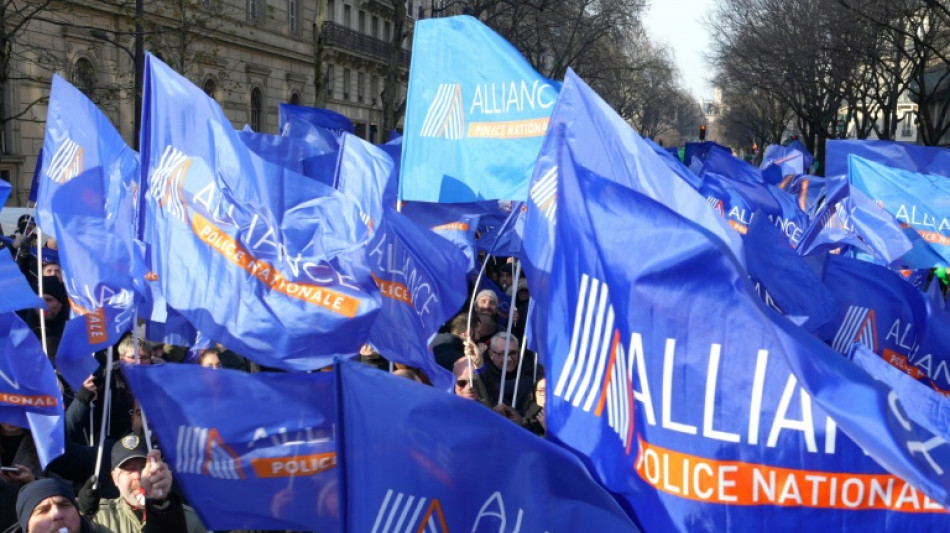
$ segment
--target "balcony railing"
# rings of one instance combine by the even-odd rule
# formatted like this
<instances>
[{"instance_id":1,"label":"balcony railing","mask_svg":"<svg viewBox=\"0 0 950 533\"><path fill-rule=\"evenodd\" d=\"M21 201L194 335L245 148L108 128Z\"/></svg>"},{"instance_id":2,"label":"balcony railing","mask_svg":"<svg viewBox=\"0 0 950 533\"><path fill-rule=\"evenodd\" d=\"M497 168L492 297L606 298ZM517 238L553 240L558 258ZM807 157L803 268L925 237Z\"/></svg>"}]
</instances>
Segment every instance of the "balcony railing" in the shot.
<instances>
[{"instance_id":1,"label":"balcony railing","mask_svg":"<svg viewBox=\"0 0 950 533\"><path fill-rule=\"evenodd\" d=\"M352 51L368 55L387 62L390 56L390 43L360 33L333 22L325 21L322 27L323 40L327 45L336 46ZM410 53L406 50L400 50L400 63L408 67L410 60Z\"/></svg>"}]
</instances>

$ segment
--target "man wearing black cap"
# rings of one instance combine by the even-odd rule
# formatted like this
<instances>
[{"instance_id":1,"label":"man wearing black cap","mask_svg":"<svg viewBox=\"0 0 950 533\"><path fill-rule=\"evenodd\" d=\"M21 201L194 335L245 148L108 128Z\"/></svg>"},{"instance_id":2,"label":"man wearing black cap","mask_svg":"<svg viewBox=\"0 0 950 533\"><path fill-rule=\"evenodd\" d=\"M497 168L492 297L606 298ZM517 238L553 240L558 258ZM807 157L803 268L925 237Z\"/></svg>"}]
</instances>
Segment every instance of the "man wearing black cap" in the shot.
<instances>
[{"instance_id":1,"label":"man wearing black cap","mask_svg":"<svg viewBox=\"0 0 950 533\"><path fill-rule=\"evenodd\" d=\"M25 485L19 492L16 503L16 508L18 523L7 531L7 533L99 533L99 531L87 518L80 515L72 490L69 486L57 479L45 478Z\"/></svg>"},{"instance_id":2,"label":"man wearing black cap","mask_svg":"<svg viewBox=\"0 0 950 533\"><path fill-rule=\"evenodd\" d=\"M176 495L172 493L172 475L168 467L162 460L159 450L148 451L144 440L133 433L119 440L113 447L111 456L113 480L120 493L119 499L102 499L93 520L100 533L205 533L205 529L192 509L183 505Z\"/></svg>"}]
</instances>

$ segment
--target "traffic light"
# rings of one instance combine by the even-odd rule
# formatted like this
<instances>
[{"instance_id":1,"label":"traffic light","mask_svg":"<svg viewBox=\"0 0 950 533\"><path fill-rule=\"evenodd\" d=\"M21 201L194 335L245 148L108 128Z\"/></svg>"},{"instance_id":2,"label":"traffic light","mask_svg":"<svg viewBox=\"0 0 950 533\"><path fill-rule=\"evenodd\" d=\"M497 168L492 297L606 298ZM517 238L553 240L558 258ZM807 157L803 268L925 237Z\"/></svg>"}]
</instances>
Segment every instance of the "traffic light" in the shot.
<instances>
[{"instance_id":1,"label":"traffic light","mask_svg":"<svg viewBox=\"0 0 950 533\"><path fill-rule=\"evenodd\" d=\"M700 126L699 134L699 138L700 142L705 141L706 135L706 125L704 124Z\"/></svg>"}]
</instances>

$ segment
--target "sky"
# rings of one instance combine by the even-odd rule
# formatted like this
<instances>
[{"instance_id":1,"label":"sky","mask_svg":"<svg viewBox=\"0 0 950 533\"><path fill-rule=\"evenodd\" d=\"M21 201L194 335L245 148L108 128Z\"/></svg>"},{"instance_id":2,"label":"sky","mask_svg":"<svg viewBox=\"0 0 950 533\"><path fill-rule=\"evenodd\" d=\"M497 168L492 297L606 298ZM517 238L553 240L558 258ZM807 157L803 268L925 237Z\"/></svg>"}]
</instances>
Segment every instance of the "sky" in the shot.
<instances>
[{"instance_id":1,"label":"sky","mask_svg":"<svg viewBox=\"0 0 950 533\"><path fill-rule=\"evenodd\" d=\"M711 74L702 54L707 52L710 41L702 21L705 14L713 8L714 0L650 0L650 4L644 15L644 26L651 37L657 44L671 47L679 70L682 83L697 100L703 98L712 98L713 90L706 80Z\"/></svg>"}]
</instances>

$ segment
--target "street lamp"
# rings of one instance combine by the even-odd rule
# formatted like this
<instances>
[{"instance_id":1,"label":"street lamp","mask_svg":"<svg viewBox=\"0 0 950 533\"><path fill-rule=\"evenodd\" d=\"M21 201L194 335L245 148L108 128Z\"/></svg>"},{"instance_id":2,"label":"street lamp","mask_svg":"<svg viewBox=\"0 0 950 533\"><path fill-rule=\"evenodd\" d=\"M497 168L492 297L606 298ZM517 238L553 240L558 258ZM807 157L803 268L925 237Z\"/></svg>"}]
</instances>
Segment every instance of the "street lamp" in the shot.
<instances>
[{"instance_id":1,"label":"street lamp","mask_svg":"<svg viewBox=\"0 0 950 533\"><path fill-rule=\"evenodd\" d=\"M135 7L134 51L117 41L114 37L110 37L109 33L117 36L120 32L105 31L96 29L91 31L91 35L97 39L110 43L128 54L133 62L134 70L134 118L133 149L139 150L139 140L141 124L142 95L143 89L144 61L144 32L142 24L143 12L143 5L142 0L136 0Z\"/></svg>"}]
</instances>

